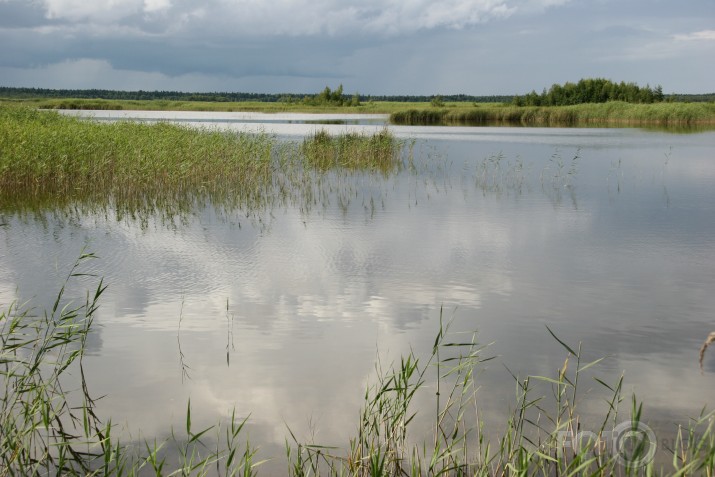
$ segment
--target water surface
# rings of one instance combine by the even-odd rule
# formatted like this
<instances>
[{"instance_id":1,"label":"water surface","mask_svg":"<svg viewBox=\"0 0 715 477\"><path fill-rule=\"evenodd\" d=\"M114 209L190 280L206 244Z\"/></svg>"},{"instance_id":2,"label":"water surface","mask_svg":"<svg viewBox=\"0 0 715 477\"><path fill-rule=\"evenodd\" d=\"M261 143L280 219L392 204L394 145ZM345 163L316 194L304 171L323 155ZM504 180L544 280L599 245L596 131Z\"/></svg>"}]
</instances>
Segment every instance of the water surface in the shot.
<instances>
[{"instance_id":1,"label":"water surface","mask_svg":"<svg viewBox=\"0 0 715 477\"><path fill-rule=\"evenodd\" d=\"M33 215L1 211L0 224L0 303L30 299L39 307L49 305L69 267L84 246L101 257L89 267L108 283L85 365L90 387L101 399L100 411L137 437L166 436L170 425L181 426L189 396L197 422L213 423L235 407L238 415L251 415L250 438L267 455L282 457L288 424L299 438L345 447L357 426L358 410L379 354L385 365L412 349L419 356L429 355L441 316L454 319L454 330L477 330L480 343L493 343L485 354L496 355L479 376L479 398L486 421L498 427L513 406L514 384L509 373L554 376L568 354L548 333L546 325L589 358L607 357L593 374L611 383L625 372L625 390L643 399L646 420L659 431L715 405L715 351L707 354L702 375L698 365L698 349L715 324L715 132L681 135L628 129L389 127L398 137L414 139L412 166L387 177L375 174L328 174L318 186L321 198L308 207L303 203L286 203L261 211L227 209L207 203L171 220L156 216L140 222L111 212L70 214L56 209ZM232 130L265 130L292 141L319 128L334 132L380 130L383 124L306 124L312 117L269 121L212 113L215 120L193 113L141 113L142 120L163 119ZM581 407L585 415L600 415L606 407L592 378L583 389L594 388ZM73 288L78 297L95 281L87 277ZM116 112L93 112L94 117L115 118ZM280 461L266 469L281 473Z\"/></svg>"}]
</instances>

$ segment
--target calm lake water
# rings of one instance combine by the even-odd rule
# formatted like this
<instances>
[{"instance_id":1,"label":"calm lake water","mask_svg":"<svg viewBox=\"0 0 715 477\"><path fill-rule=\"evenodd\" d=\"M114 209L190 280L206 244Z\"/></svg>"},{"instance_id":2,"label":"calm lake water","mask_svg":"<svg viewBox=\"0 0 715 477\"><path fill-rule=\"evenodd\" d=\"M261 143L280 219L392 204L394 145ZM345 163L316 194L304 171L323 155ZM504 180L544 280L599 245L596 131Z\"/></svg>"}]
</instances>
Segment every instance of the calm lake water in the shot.
<instances>
[{"instance_id":1,"label":"calm lake water","mask_svg":"<svg viewBox=\"0 0 715 477\"><path fill-rule=\"evenodd\" d=\"M663 436L671 425L715 407L715 349L707 353L702 374L697 354L708 332L715 331L715 132L676 134L635 129L388 127L399 137L414 140L411 166L387 177L375 174L330 174L321 182L322 198L309 207L298 200L257 212L202 205L170 220L157 216L140 221L106 212L71 214L51 210L36 215L0 210L0 304L29 299L40 309L51 303L63 279L84 246L101 257L88 267L110 286L102 300L85 365L90 389L103 397L98 410L134 438L162 437L182 426L189 397L196 427L227 417L232 409L249 418L251 441L275 459L262 473L282 472L287 425L300 439L346 448L355 431L366 384L373 382L378 354L384 366L410 351L427 358L437 333L441 308L456 330L476 330L479 343L492 343L483 354L497 357L483 365L478 395L484 418L497 432L514 406L515 384L510 374L555 376L567 355L545 326L590 359L606 357L583 382L583 415L604 415L603 395L592 375L612 384L625 373L624 417L632 391L644 402L644 419ZM385 117L330 116L323 119L341 124L316 125L314 116L152 112L128 114L138 120L168 120L234 130L267 131L293 142L318 129L374 131L384 127ZM78 298L97 280L86 278L72 288ZM432 415L432 397L425 395L420 413ZM98 119L117 119L117 112L91 112Z\"/></svg>"}]
</instances>

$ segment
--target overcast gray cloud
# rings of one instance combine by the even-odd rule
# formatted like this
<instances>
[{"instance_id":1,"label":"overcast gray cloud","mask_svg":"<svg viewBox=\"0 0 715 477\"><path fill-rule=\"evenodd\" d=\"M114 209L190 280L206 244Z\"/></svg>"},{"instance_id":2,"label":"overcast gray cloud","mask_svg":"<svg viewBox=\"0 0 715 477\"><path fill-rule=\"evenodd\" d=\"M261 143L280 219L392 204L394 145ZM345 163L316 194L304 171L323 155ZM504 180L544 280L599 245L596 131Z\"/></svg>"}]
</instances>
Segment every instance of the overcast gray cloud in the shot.
<instances>
[{"instance_id":1,"label":"overcast gray cloud","mask_svg":"<svg viewBox=\"0 0 715 477\"><path fill-rule=\"evenodd\" d=\"M673 2L599 0L361 0L101 0L0 0L0 40L5 47L0 53L0 84L11 86L207 91L312 92L342 83L347 91L368 94L501 94L520 93L590 76L663 85L666 92L714 92L715 2L704 0Z\"/></svg>"}]
</instances>

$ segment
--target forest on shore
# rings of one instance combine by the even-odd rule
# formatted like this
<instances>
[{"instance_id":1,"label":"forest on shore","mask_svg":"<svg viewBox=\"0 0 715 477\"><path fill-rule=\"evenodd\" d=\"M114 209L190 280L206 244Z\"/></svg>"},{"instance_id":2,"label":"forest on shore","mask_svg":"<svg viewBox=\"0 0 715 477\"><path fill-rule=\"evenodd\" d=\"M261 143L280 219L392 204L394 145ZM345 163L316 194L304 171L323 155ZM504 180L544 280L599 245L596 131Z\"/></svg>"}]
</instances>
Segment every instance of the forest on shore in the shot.
<instances>
[{"instance_id":1,"label":"forest on shore","mask_svg":"<svg viewBox=\"0 0 715 477\"><path fill-rule=\"evenodd\" d=\"M672 102L715 102L715 93L692 94L664 93L663 88L659 85L652 88L648 85L641 87L635 83L617 82L600 78L580 79L577 83L566 82L562 85L555 84L540 94L533 91L524 95L473 95L459 94L445 95L441 94L429 95L364 95L357 92L344 94L342 84L333 90L329 87L318 93L265 93L229 92L132 91L97 89L56 89L13 87L0 86L0 99L20 100L27 99L61 99L70 98L77 99L190 101L213 102L272 102L314 104L330 104L348 106L354 106L364 102L433 102L437 99L443 102L510 103L516 106L555 106L618 101L637 103Z\"/></svg>"}]
</instances>

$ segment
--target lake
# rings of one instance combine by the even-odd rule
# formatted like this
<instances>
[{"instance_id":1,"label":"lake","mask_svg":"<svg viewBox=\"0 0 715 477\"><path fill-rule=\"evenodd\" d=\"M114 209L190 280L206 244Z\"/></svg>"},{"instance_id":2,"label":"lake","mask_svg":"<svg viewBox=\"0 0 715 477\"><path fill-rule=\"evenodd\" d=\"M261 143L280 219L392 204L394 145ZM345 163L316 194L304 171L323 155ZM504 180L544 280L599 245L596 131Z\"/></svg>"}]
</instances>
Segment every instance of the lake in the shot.
<instances>
[{"instance_id":1,"label":"lake","mask_svg":"<svg viewBox=\"0 0 715 477\"><path fill-rule=\"evenodd\" d=\"M568 354L546 327L574 349L581 343L584 360L603 359L584 380L581 407L585 422L604 413L603 392L592 376L614 384L623 372L626 415L632 392L644 403L644 420L661 436L671 436L672 426L715 406L715 349L706 353L701 373L697 353L715 321L715 131L681 134L630 128L386 127L386 116L316 115L96 111L76 113L104 120L178 121L183 124L240 131L265 131L292 142L318 130L375 132L385 127L410 144L405 166L391 174L328 172L315 186L314 195L253 211L200 202L180 213L151 215L140 220L118 215L110 208L99 212L50 210L20 213L0 207L0 304L29 300L40 310L50 305L66 274L84 247L100 256L88 268L108 285L88 343L85 372L102 418L111 416L128 440L166 438L172 425L181 429L189 397L196 426L210 425L231 414L249 417L249 436L263 457L275 457L259 473L283 473L287 427L301 440L345 448L356 429L366 386L375 380L378 359L384 369L412 350L418 356L429 357L441 321L452 321L452 332L476 331L485 356L496 357L480 366L478 400L482 417L496 435L515 405L514 375L556 376ZM433 415L431 391L418 400L418 417ZM80 300L97 279L85 276L71 290ZM417 429L429 428L417 418Z\"/></svg>"}]
</instances>

